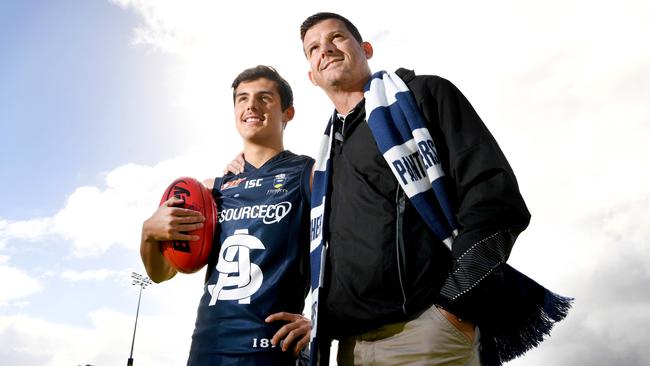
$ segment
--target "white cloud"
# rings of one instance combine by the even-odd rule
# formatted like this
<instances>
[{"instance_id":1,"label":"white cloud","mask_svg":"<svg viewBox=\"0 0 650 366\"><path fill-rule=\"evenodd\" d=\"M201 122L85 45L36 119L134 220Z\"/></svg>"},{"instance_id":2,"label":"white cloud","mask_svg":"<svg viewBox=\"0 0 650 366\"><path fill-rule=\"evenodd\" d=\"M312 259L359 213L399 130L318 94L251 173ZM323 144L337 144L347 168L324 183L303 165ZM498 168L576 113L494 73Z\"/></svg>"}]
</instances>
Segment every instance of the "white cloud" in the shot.
<instances>
[{"instance_id":1,"label":"white cloud","mask_svg":"<svg viewBox=\"0 0 650 366\"><path fill-rule=\"evenodd\" d=\"M102 309L91 313L92 328L81 328L20 315L8 317L0 315L0 336L3 340L3 346L0 354L5 362L13 365L26 364L35 364L49 366L56 366L86 364L124 364L129 355L133 324L133 317L117 313L108 309ZM150 352L146 342L136 343L135 359L140 364L164 366L183 363L185 357L168 351L166 355L160 355ZM151 319L143 315L139 320L138 339L165 333L164 319ZM142 324L155 326L147 329Z\"/></svg>"},{"instance_id":2,"label":"white cloud","mask_svg":"<svg viewBox=\"0 0 650 366\"><path fill-rule=\"evenodd\" d=\"M24 221L16 221L4 220L0 218L0 250L5 248L9 239L17 239L34 240L40 237L49 230L50 223L50 219L46 218L26 220Z\"/></svg>"},{"instance_id":3,"label":"white cloud","mask_svg":"<svg viewBox=\"0 0 650 366\"><path fill-rule=\"evenodd\" d=\"M0 283L0 307L10 305L17 306L19 307L25 305L25 302L20 300L43 290L38 280L30 276L25 272L17 268L8 265L8 256L0 256L0 277L3 279Z\"/></svg>"},{"instance_id":4,"label":"white cloud","mask_svg":"<svg viewBox=\"0 0 650 366\"><path fill-rule=\"evenodd\" d=\"M61 278L70 280L75 281L101 281L111 277L120 275L125 271L119 271L103 269L99 269L97 270L78 271L72 270L68 270L64 271L60 274Z\"/></svg>"},{"instance_id":5,"label":"white cloud","mask_svg":"<svg viewBox=\"0 0 650 366\"><path fill-rule=\"evenodd\" d=\"M139 289L134 288L129 292L120 294L124 301L133 305L133 313L125 314L106 308L97 309L86 315L91 323L86 327L70 325L51 320L33 317L26 314L0 315L0 339L3 345L0 349L0 357L6 365L33 365L60 366L92 364L97 365L114 365L126 363L130 351ZM134 358L135 364L163 366L184 364L187 358L198 299L202 290L202 276L177 275L173 280L163 284L151 286L143 291L134 347Z\"/></svg>"},{"instance_id":6,"label":"white cloud","mask_svg":"<svg viewBox=\"0 0 650 366\"><path fill-rule=\"evenodd\" d=\"M95 256L103 254L112 246L118 246L133 250L139 247L141 224L157 207L166 186L179 176L192 176L202 180L219 174L230 157L213 157L210 152L194 149L183 156L161 162L152 167L134 164L129 164L119 167L105 175L104 187L88 186L77 188L68 198L63 208L53 216L23 221L0 221L0 240L5 246L13 240L50 241L56 236L72 244L72 253L77 256Z\"/></svg>"},{"instance_id":7,"label":"white cloud","mask_svg":"<svg viewBox=\"0 0 650 366\"><path fill-rule=\"evenodd\" d=\"M575 305L568 318L557 326L549 340L525 357L512 363L514 365L542 365L546 364L591 365L595 364L616 365L641 365L650 355L650 350L645 346L650 340L645 333L629 332L630 329L650 327L650 314L644 310L650 308L650 294L646 290L650 285L650 264L647 260L650 235L647 225L650 219L650 200L646 197L612 206L609 210L577 222L572 222L574 234L570 237L548 233L543 241L535 238L532 246L519 253L520 257L527 256L522 262L531 263L525 268L534 270L534 278L554 284L556 290L576 297Z\"/></svg>"}]
</instances>

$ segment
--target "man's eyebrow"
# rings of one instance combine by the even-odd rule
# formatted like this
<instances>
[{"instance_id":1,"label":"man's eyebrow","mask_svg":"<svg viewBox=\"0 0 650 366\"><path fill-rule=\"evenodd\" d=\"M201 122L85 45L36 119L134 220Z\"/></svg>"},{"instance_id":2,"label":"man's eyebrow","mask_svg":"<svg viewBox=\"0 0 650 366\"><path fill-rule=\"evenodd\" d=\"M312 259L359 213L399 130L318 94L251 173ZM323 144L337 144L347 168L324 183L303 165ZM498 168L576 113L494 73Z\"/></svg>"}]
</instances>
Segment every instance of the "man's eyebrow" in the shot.
<instances>
[{"instance_id":1,"label":"man's eyebrow","mask_svg":"<svg viewBox=\"0 0 650 366\"><path fill-rule=\"evenodd\" d=\"M315 39L308 40L306 41L308 42L304 43L304 47L306 50L317 44L319 41L319 39L317 38Z\"/></svg>"},{"instance_id":2,"label":"man's eyebrow","mask_svg":"<svg viewBox=\"0 0 650 366\"><path fill-rule=\"evenodd\" d=\"M270 96L274 95L274 92L271 90L262 90L255 93L246 92L246 91L236 93L235 96L235 98L242 96L247 96L253 94L272 95Z\"/></svg>"},{"instance_id":3,"label":"man's eyebrow","mask_svg":"<svg viewBox=\"0 0 650 366\"><path fill-rule=\"evenodd\" d=\"M252 94L254 94L262 96L273 96L274 94L272 90L261 90L259 91Z\"/></svg>"}]
</instances>

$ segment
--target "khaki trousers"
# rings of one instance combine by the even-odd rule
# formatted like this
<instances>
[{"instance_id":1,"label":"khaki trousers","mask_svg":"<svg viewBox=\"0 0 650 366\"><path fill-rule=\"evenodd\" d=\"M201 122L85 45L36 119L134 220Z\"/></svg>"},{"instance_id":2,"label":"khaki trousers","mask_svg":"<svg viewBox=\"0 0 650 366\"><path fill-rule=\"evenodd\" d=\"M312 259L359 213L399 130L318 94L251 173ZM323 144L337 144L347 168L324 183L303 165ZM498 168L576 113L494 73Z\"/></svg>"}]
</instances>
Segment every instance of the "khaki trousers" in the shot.
<instances>
[{"instance_id":1,"label":"khaki trousers","mask_svg":"<svg viewBox=\"0 0 650 366\"><path fill-rule=\"evenodd\" d=\"M459 330L442 314L438 308L434 305L412 320L404 322L389 324L358 336L344 338L339 341L337 360L339 366L357 365L372 366L407 365L420 366L480 366L478 354L478 342L480 335L477 328L474 341L470 341L467 336Z\"/></svg>"}]
</instances>

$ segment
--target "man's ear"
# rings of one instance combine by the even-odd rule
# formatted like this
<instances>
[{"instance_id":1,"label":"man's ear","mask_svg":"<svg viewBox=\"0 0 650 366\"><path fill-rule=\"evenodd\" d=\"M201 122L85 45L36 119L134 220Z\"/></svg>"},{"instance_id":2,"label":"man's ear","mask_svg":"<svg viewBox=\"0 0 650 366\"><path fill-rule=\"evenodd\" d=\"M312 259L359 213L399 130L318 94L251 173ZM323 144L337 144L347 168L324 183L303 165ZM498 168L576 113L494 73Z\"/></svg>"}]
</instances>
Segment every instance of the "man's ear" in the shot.
<instances>
[{"instance_id":1,"label":"man's ear","mask_svg":"<svg viewBox=\"0 0 650 366\"><path fill-rule=\"evenodd\" d=\"M371 59L374 51L372 45L368 42L366 41L361 43L361 46L367 59Z\"/></svg>"},{"instance_id":2,"label":"man's ear","mask_svg":"<svg viewBox=\"0 0 650 366\"><path fill-rule=\"evenodd\" d=\"M293 119L293 118L295 114L295 110L294 106L289 106L283 113L283 128L286 128L286 124Z\"/></svg>"},{"instance_id":3,"label":"man's ear","mask_svg":"<svg viewBox=\"0 0 650 366\"><path fill-rule=\"evenodd\" d=\"M312 70L308 71L308 75L309 79L312 83L313 85L318 86L317 82L314 79L312 71L310 71Z\"/></svg>"}]
</instances>

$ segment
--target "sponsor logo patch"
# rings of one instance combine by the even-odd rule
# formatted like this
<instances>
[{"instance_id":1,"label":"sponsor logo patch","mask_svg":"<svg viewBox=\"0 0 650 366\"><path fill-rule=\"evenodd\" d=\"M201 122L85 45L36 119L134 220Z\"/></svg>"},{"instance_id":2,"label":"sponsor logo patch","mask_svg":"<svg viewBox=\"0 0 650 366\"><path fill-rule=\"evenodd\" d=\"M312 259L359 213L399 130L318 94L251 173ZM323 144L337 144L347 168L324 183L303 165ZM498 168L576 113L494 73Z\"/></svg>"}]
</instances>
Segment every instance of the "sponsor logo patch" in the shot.
<instances>
[{"instance_id":1,"label":"sponsor logo patch","mask_svg":"<svg viewBox=\"0 0 650 366\"><path fill-rule=\"evenodd\" d=\"M283 188L286 182L286 174L279 174L275 176L272 189L267 190L266 195L270 195L285 194L288 192L287 189Z\"/></svg>"},{"instance_id":2,"label":"sponsor logo patch","mask_svg":"<svg viewBox=\"0 0 650 366\"><path fill-rule=\"evenodd\" d=\"M260 187L262 183L263 179L264 178L260 178L256 179L252 179L246 182L245 185L245 189L254 188Z\"/></svg>"},{"instance_id":3,"label":"sponsor logo patch","mask_svg":"<svg viewBox=\"0 0 650 366\"><path fill-rule=\"evenodd\" d=\"M262 219L264 224L270 224L279 223L284 217L288 215L292 208L291 202L285 201L276 204L248 206L226 209L219 212L219 222L243 220L248 219Z\"/></svg>"},{"instance_id":4,"label":"sponsor logo patch","mask_svg":"<svg viewBox=\"0 0 650 366\"><path fill-rule=\"evenodd\" d=\"M246 177L242 178L240 178L227 182L223 183L221 187L221 190L226 190L232 188L238 187L240 183L244 182L246 179Z\"/></svg>"},{"instance_id":5,"label":"sponsor logo patch","mask_svg":"<svg viewBox=\"0 0 650 366\"><path fill-rule=\"evenodd\" d=\"M278 174L277 176L276 174L274 181L273 186L275 189L279 189L283 187L286 181L286 174Z\"/></svg>"}]
</instances>

